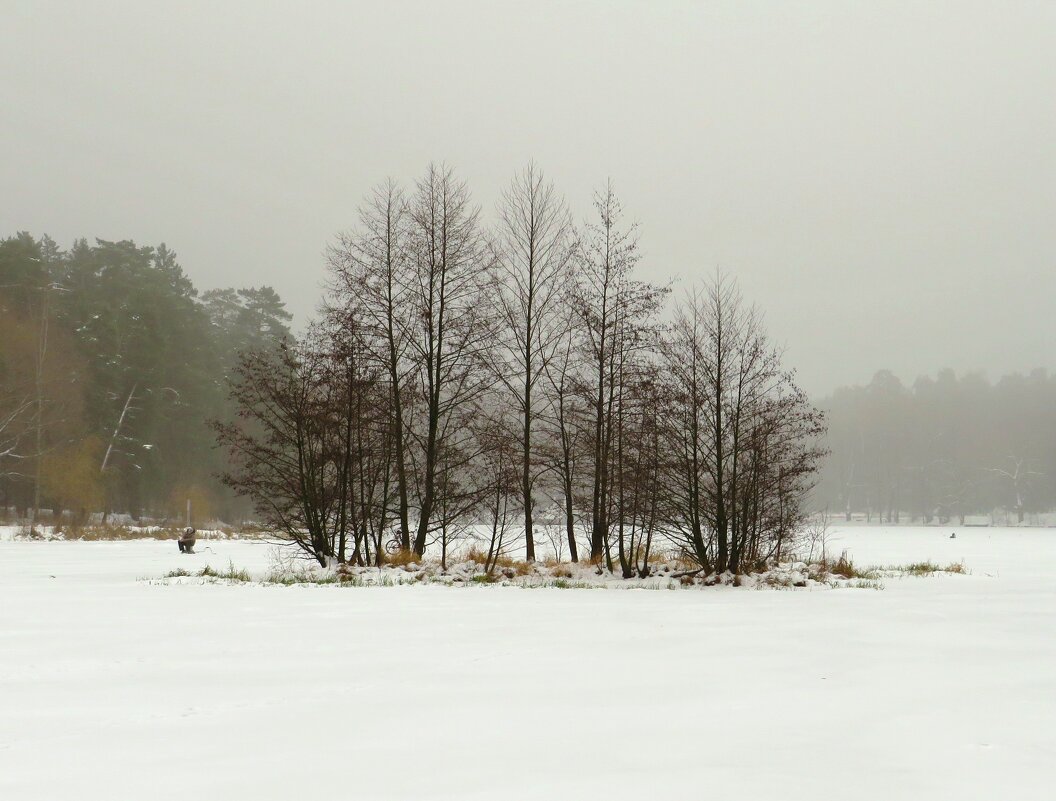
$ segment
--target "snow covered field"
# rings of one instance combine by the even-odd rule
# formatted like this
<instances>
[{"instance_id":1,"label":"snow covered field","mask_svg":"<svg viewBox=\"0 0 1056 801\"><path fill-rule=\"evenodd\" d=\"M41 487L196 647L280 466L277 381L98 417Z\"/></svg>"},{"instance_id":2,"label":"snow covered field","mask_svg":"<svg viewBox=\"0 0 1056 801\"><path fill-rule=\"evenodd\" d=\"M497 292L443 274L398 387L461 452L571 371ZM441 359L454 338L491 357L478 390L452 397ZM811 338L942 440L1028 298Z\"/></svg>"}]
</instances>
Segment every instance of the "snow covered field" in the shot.
<instances>
[{"instance_id":1,"label":"snow covered field","mask_svg":"<svg viewBox=\"0 0 1056 801\"><path fill-rule=\"evenodd\" d=\"M884 589L622 591L418 586L383 588L169 585L140 581L179 568L269 568L270 546L236 540L199 543L200 554L181 558L173 542L0 542L0 799L280 799L316 797L370 799L625 799L731 797L750 799L1052 799L1056 758L1056 530L996 529L928 529L856 527L830 536L830 554L846 548L858 565L964 561L973 574L884 579Z\"/></svg>"}]
</instances>

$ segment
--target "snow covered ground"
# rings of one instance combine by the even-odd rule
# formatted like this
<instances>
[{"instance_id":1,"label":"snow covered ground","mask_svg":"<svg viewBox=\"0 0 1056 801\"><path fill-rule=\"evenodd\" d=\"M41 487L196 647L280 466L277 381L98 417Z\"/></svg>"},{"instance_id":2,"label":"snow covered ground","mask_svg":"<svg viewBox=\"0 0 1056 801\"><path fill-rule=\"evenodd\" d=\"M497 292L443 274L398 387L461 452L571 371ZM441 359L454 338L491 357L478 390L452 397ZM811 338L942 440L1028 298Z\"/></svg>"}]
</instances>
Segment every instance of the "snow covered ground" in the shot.
<instances>
[{"instance_id":1,"label":"snow covered ground","mask_svg":"<svg viewBox=\"0 0 1056 801\"><path fill-rule=\"evenodd\" d=\"M0 799L282 799L315 797L370 799L580 799L733 797L751 799L1052 799L1056 743L1056 530L1012 529L938 529L854 527L831 535L829 553L847 549L858 565L964 561L973 574L884 579L884 589L622 591L423 586L367 588L151 583L144 580L180 567L269 569L271 546L234 540L199 543L199 554L182 558L173 542L0 542Z\"/></svg>"}]
</instances>

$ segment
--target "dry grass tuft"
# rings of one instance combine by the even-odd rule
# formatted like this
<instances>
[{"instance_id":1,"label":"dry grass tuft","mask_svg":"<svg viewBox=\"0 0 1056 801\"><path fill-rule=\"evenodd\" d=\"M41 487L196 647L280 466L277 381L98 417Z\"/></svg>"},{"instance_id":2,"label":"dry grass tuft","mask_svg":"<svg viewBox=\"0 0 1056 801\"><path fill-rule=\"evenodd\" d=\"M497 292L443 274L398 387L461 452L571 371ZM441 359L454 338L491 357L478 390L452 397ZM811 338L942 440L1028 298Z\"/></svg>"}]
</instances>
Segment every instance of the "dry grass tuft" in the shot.
<instances>
[{"instance_id":1,"label":"dry grass tuft","mask_svg":"<svg viewBox=\"0 0 1056 801\"><path fill-rule=\"evenodd\" d=\"M501 554L492 558L494 566L505 572L521 576L528 575L534 571L534 564L517 560L507 555ZM482 565L487 564L487 553L476 547L472 547L462 555L462 560L469 561Z\"/></svg>"},{"instance_id":2,"label":"dry grass tuft","mask_svg":"<svg viewBox=\"0 0 1056 801\"><path fill-rule=\"evenodd\" d=\"M385 564L397 567L406 567L412 564L420 563L421 557L412 550L401 550L393 554L385 554L384 561Z\"/></svg>"},{"instance_id":3,"label":"dry grass tuft","mask_svg":"<svg viewBox=\"0 0 1056 801\"><path fill-rule=\"evenodd\" d=\"M476 546L471 546L462 557L465 561L470 561L482 565L486 563L487 557L487 553Z\"/></svg>"},{"instance_id":4,"label":"dry grass tuft","mask_svg":"<svg viewBox=\"0 0 1056 801\"><path fill-rule=\"evenodd\" d=\"M845 551L836 562L828 566L828 571L833 574L848 579L864 577L863 575L855 566L852 560L847 555Z\"/></svg>"}]
</instances>

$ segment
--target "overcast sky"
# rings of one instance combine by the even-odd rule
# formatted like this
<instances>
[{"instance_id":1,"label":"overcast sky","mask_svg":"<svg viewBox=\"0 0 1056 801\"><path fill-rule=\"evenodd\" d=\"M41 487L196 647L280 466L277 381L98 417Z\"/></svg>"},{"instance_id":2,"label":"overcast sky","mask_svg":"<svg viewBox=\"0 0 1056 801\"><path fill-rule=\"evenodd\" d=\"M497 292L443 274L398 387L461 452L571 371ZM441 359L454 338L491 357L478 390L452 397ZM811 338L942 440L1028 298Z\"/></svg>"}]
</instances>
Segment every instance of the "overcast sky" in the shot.
<instances>
[{"instance_id":1,"label":"overcast sky","mask_svg":"<svg viewBox=\"0 0 1056 801\"><path fill-rule=\"evenodd\" d=\"M534 158L565 194L579 219L588 216L592 190L611 176L629 214L641 223L644 275L688 281L722 266L761 307L809 392L824 393L888 367L906 379L944 367L999 374L1056 363L1056 2L1001 2L543 3L57 3L0 1L0 237L24 229L68 243L80 236L169 243L198 287L271 284L303 321L319 299L326 243L353 223L360 197L387 175L411 183L431 160L445 160L464 176L487 214L515 170Z\"/></svg>"}]
</instances>

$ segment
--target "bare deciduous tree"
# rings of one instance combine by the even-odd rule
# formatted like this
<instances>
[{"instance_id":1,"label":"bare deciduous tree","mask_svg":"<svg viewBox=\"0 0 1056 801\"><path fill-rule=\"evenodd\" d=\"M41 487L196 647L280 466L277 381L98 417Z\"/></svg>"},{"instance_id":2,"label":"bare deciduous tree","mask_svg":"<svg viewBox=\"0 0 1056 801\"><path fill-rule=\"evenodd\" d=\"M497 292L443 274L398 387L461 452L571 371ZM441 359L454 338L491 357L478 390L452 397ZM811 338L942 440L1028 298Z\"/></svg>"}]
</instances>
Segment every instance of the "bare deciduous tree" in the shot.
<instances>
[{"instance_id":1,"label":"bare deciduous tree","mask_svg":"<svg viewBox=\"0 0 1056 801\"><path fill-rule=\"evenodd\" d=\"M561 343L566 330L568 317L562 306L564 286L575 251L571 217L563 200L534 164L529 164L504 193L499 208L499 231L496 244L500 283L496 296L501 328L495 363L496 375L520 415L520 481L526 555L528 562L536 558L533 524L534 499L532 494L539 460L533 444L533 428L543 409L545 398L536 387Z\"/></svg>"},{"instance_id":2,"label":"bare deciduous tree","mask_svg":"<svg viewBox=\"0 0 1056 801\"><path fill-rule=\"evenodd\" d=\"M359 227L355 232L343 235L328 255L333 278L331 289L338 309L345 319L358 318L363 340L375 361L382 366L387 376L398 509L399 533L403 550L410 550L410 479L408 475L407 426L404 398L412 366L408 362L407 351L415 314L410 287L412 270L408 244L410 219L406 200L398 186L391 179L374 190L359 214Z\"/></svg>"},{"instance_id":3,"label":"bare deciduous tree","mask_svg":"<svg viewBox=\"0 0 1056 801\"><path fill-rule=\"evenodd\" d=\"M239 415L235 423L213 423L219 440L230 452L232 468L222 477L225 484L251 499L263 522L281 532L295 546L324 566L345 559L348 535L352 533L357 553L367 527L362 513L374 507L358 503L353 494L358 479L364 480L362 454L358 454L352 437L361 437L365 427L363 399L358 396L370 387L361 380L353 357L304 344L296 347L285 345L276 353L252 352L242 355L230 393Z\"/></svg>"},{"instance_id":4,"label":"bare deciduous tree","mask_svg":"<svg viewBox=\"0 0 1056 801\"><path fill-rule=\"evenodd\" d=\"M431 165L418 185L410 207L410 244L413 274L410 280L411 306L417 318L410 344L417 374L418 389L423 399L423 432L416 433L421 454L418 525L412 549L418 554L424 553L436 509L441 451L459 449L457 440L469 434L460 415L489 385L482 367L486 362L486 350L491 344L492 324L481 301L495 291L492 264L480 226L478 209L472 205L467 187L445 166Z\"/></svg>"},{"instance_id":5,"label":"bare deciduous tree","mask_svg":"<svg viewBox=\"0 0 1056 801\"><path fill-rule=\"evenodd\" d=\"M550 397L549 413L546 419L549 436L544 447L550 473L558 477L565 532L571 562L579 562L579 553L576 536L576 488L580 477L579 464L585 438L583 427L587 414L579 389L582 383L576 333L571 313L555 355L545 366Z\"/></svg>"},{"instance_id":6,"label":"bare deciduous tree","mask_svg":"<svg viewBox=\"0 0 1056 801\"><path fill-rule=\"evenodd\" d=\"M780 354L767 340L758 311L744 304L734 281L718 274L702 291L692 292L676 310L674 324L662 347L668 399L666 435L672 455L670 526L686 551L708 570L739 572L744 562L768 556L765 547L781 548L801 521L803 502L821 452L814 443L822 430L822 419L781 366Z\"/></svg>"},{"instance_id":7,"label":"bare deciduous tree","mask_svg":"<svg viewBox=\"0 0 1056 801\"><path fill-rule=\"evenodd\" d=\"M639 259L636 226L623 227L621 207L611 183L595 195L596 221L589 226L582 259L575 276L574 304L589 368L589 395L592 406L593 448L591 467L591 559L598 559L604 554L611 570L611 555L607 546L611 518L614 442L617 406L628 361L644 348L648 348L655 332L650 328L667 290L633 279L633 270Z\"/></svg>"}]
</instances>

